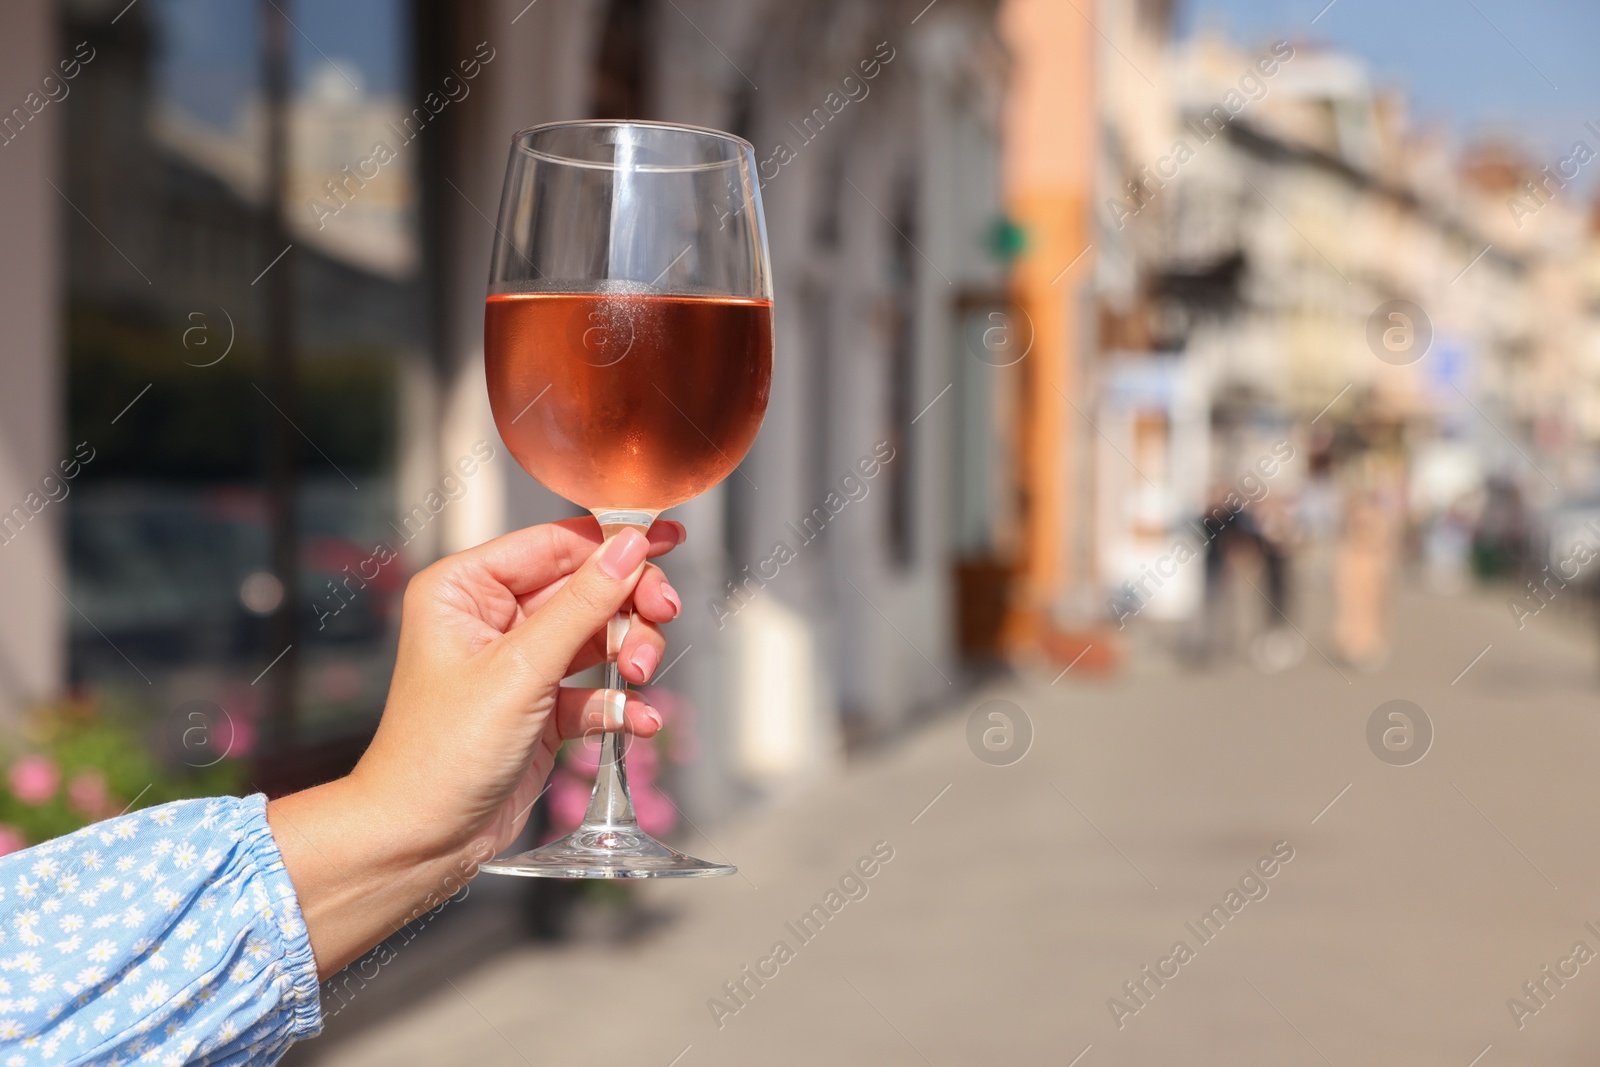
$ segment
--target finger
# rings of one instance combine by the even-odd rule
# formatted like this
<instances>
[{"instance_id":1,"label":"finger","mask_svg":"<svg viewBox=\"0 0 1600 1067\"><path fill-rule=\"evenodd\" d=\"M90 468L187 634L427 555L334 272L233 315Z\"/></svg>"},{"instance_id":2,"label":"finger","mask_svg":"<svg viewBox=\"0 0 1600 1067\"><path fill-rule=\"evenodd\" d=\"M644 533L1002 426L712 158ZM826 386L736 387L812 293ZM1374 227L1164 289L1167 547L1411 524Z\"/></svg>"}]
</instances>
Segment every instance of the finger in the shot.
<instances>
[{"instance_id":1,"label":"finger","mask_svg":"<svg viewBox=\"0 0 1600 1067\"><path fill-rule=\"evenodd\" d=\"M526 594L574 572L603 543L599 523L590 515L517 530L457 554L453 559L481 567L516 596ZM647 532L648 557L664 555L686 538L686 531L682 524L669 520L657 520Z\"/></svg>"},{"instance_id":2,"label":"finger","mask_svg":"<svg viewBox=\"0 0 1600 1067\"><path fill-rule=\"evenodd\" d=\"M634 610L642 617L655 622L667 622L681 614L682 606L681 598L658 567L649 563L635 590L633 601ZM518 597L518 605L524 617L530 616L555 595L571 576L565 576L533 592Z\"/></svg>"},{"instance_id":3,"label":"finger","mask_svg":"<svg viewBox=\"0 0 1600 1067\"><path fill-rule=\"evenodd\" d=\"M510 647L547 682L561 678L578 653L596 632L603 630L633 592L643 573L650 542L639 532L628 527L603 543L542 606L508 633Z\"/></svg>"},{"instance_id":4,"label":"finger","mask_svg":"<svg viewBox=\"0 0 1600 1067\"><path fill-rule=\"evenodd\" d=\"M649 682L659 668L666 651L667 641L654 624L644 620L635 618L630 626L618 656L618 664L622 677L631 684L643 685Z\"/></svg>"},{"instance_id":5,"label":"finger","mask_svg":"<svg viewBox=\"0 0 1600 1067\"><path fill-rule=\"evenodd\" d=\"M615 692L596 688L562 687L558 694L555 722L559 738L564 741L596 734L606 729L605 712L608 699L615 700ZM638 693L629 690L624 707L623 731L642 738L652 737L661 727L661 714Z\"/></svg>"},{"instance_id":6,"label":"finger","mask_svg":"<svg viewBox=\"0 0 1600 1067\"><path fill-rule=\"evenodd\" d=\"M659 664L666 654L667 640L656 625L636 616L631 621L619 655L619 667L625 680L632 684L641 685L647 683L660 668ZM566 668L565 678L583 670L604 663L606 655L606 632L602 630L589 639ZM641 646L647 644L655 659L653 663L634 662L636 655L641 654Z\"/></svg>"},{"instance_id":7,"label":"finger","mask_svg":"<svg viewBox=\"0 0 1600 1067\"><path fill-rule=\"evenodd\" d=\"M635 616L632 620L618 656L618 666L623 680L634 685L645 685L655 676L666 654L667 640L656 626ZM568 665L564 677L569 677L581 671L604 663L606 659L606 634L603 630L587 641Z\"/></svg>"},{"instance_id":8,"label":"finger","mask_svg":"<svg viewBox=\"0 0 1600 1067\"><path fill-rule=\"evenodd\" d=\"M660 568L649 563L634 592L633 603L635 612L642 618L657 623L669 622L681 615L683 608L681 599Z\"/></svg>"}]
</instances>

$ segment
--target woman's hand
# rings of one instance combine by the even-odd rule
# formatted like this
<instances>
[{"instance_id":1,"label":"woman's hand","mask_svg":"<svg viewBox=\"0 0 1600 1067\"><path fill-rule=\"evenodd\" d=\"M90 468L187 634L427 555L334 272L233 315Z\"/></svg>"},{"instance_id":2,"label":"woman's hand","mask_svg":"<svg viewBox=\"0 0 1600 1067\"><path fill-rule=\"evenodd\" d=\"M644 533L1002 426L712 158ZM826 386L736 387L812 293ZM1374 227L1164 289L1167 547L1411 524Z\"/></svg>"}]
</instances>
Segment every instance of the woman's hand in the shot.
<instances>
[{"instance_id":1,"label":"woman's hand","mask_svg":"<svg viewBox=\"0 0 1600 1067\"><path fill-rule=\"evenodd\" d=\"M268 818L297 891L322 975L332 974L415 917L414 911L454 877L457 887L517 837L543 787L561 742L602 728L603 690L561 687L561 679L604 659L606 622L632 597L634 616L618 660L625 680L642 685L658 666L666 643L657 627L680 614L681 602L658 568L645 561L682 543L683 527L661 520L645 536L628 529L602 544L598 523L586 518L524 529L440 561L413 577L404 596L398 654L388 700L375 738L351 776L269 803ZM625 730L649 738L660 726L660 716L631 692L625 708Z\"/></svg>"}]
</instances>

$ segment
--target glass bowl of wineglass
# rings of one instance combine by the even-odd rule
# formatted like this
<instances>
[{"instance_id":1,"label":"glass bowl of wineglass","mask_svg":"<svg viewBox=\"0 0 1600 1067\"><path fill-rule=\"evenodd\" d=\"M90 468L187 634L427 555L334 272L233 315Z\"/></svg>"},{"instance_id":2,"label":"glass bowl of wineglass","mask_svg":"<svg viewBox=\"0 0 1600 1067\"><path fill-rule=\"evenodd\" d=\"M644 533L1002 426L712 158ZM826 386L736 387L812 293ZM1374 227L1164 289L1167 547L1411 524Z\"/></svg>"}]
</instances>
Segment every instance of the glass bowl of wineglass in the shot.
<instances>
[{"instance_id":1,"label":"glass bowl of wineglass","mask_svg":"<svg viewBox=\"0 0 1600 1067\"><path fill-rule=\"evenodd\" d=\"M499 433L518 464L547 488L593 513L607 538L629 527L644 531L662 511L698 496L731 474L753 444L768 404L773 358L772 286L753 147L741 138L704 128L650 122L578 121L537 125L514 136L497 223L485 316L485 359L491 407ZM607 628L605 727L594 791L583 822L571 834L531 851L485 864L486 871L527 876L625 878L732 874L736 868L687 856L652 839L639 828L628 792L621 727L624 686L615 661L630 618L625 610Z\"/></svg>"}]
</instances>

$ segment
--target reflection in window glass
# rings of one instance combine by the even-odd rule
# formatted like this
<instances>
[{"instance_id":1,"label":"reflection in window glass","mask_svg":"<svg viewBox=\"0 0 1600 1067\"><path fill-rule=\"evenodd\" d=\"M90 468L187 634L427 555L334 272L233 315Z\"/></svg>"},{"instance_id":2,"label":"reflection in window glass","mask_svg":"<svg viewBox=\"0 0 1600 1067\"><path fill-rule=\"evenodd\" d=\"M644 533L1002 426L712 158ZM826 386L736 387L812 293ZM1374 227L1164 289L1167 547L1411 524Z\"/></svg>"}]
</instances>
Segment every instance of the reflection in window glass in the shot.
<instances>
[{"instance_id":1,"label":"reflection in window glass","mask_svg":"<svg viewBox=\"0 0 1600 1067\"><path fill-rule=\"evenodd\" d=\"M286 602L294 612L299 676L294 690L301 743L367 729L381 705L398 619L399 563L372 580L348 580L380 539L392 538L399 380L425 337L416 150L402 148L375 160L375 144L396 145L411 81L408 5L398 0L279 3L297 28L290 49L284 224L292 244L294 290L279 308L261 281L283 249L268 245L267 106L260 0L144 0L113 23L99 4L64 2L65 40L90 39L99 58L67 113L63 190L80 212L67 212L68 432L97 451L68 503L71 596L83 614L73 618L70 669L75 683L136 693L156 712L197 697L218 701L233 715L265 715L253 678L274 658L267 620ZM286 418L263 389L266 322L292 321L294 337L298 588L286 590L271 572L271 496L266 477L269 444Z\"/></svg>"}]
</instances>

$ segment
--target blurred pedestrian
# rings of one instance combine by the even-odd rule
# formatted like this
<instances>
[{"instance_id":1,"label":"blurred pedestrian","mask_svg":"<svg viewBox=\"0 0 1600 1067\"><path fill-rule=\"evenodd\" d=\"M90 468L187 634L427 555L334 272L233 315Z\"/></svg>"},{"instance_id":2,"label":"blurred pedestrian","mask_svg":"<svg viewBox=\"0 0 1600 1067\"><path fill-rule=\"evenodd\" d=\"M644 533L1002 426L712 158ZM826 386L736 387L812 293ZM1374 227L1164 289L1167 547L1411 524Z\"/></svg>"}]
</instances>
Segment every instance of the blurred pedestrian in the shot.
<instances>
[{"instance_id":1,"label":"blurred pedestrian","mask_svg":"<svg viewBox=\"0 0 1600 1067\"><path fill-rule=\"evenodd\" d=\"M1531 524L1526 503L1519 487L1513 480L1503 475L1494 475L1487 479L1485 500L1473 536L1472 550L1474 571L1481 578L1500 578L1514 575L1524 568L1530 560Z\"/></svg>"},{"instance_id":2,"label":"blurred pedestrian","mask_svg":"<svg viewBox=\"0 0 1600 1067\"><path fill-rule=\"evenodd\" d=\"M1335 558L1335 610L1333 637L1336 649L1346 661L1362 670L1376 670L1386 661L1389 650L1388 619L1390 589L1398 551L1402 499L1385 463L1371 452L1350 464L1342 513L1343 520Z\"/></svg>"},{"instance_id":3,"label":"blurred pedestrian","mask_svg":"<svg viewBox=\"0 0 1600 1067\"><path fill-rule=\"evenodd\" d=\"M1275 515L1270 509L1263 515L1256 514L1271 497L1249 501L1222 487L1213 489L1210 504L1196 527L1206 530L1203 610L1205 654L1214 654L1222 643L1244 642L1263 669L1281 669L1283 643L1272 640L1271 635L1288 626L1290 603L1289 561L1286 540L1271 533L1262 518Z\"/></svg>"}]
</instances>

